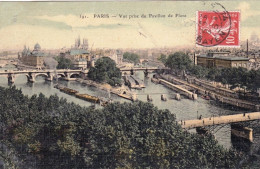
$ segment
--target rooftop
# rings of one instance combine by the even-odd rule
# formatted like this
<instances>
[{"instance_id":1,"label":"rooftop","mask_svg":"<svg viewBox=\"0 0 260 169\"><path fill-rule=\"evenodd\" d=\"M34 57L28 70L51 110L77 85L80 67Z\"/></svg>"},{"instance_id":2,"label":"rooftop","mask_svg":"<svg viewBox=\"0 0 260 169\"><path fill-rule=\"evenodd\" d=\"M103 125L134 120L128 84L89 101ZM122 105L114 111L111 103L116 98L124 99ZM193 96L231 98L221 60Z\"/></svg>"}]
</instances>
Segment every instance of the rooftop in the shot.
<instances>
[{"instance_id":1,"label":"rooftop","mask_svg":"<svg viewBox=\"0 0 260 169\"><path fill-rule=\"evenodd\" d=\"M217 51L212 52L214 51L210 52L212 51L208 52L208 53L219 54L229 54L231 52L229 51L222 51L216 52Z\"/></svg>"},{"instance_id":2,"label":"rooftop","mask_svg":"<svg viewBox=\"0 0 260 169\"><path fill-rule=\"evenodd\" d=\"M37 57L42 56L48 56L48 54L41 51L35 51L31 52L31 55L34 56L39 56Z\"/></svg>"},{"instance_id":3,"label":"rooftop","mask_svg":"<svg viewBox=\"0 0 260 169\"><path fill-rule=\"evenodd\" d=\"M225 60L238 61L249 61L249 58L241 57L230 57L232 56L227 57L223 56L224 57L218 56L220 57L214 57L217 59Z\"/></svg>"},{"instance_id":4,"label":"rooftop","mask_svg":"<svg viewBox=\"0 0 260 169\"><path fill-rule=\"evenodd\" d=\"M85 54L89 54L89 52L87 50L83 49L71 49L70 51L70 55L76 55Z\"/></svg>"},{"instance_id":5,"label":"rooftop","mask_svg":"<svg viewBox=\"0 0 260 169\"><path fill-rule=\"evenodd\" d=\"M197 57L210 58L208 59L212 58L213 60L213 58L223 60L238 61L249 61L249 58L242 57L232 56L234 57L230 56L217 56L211 57L204 55L200 55Z\"/></svg>"}]
</instances>

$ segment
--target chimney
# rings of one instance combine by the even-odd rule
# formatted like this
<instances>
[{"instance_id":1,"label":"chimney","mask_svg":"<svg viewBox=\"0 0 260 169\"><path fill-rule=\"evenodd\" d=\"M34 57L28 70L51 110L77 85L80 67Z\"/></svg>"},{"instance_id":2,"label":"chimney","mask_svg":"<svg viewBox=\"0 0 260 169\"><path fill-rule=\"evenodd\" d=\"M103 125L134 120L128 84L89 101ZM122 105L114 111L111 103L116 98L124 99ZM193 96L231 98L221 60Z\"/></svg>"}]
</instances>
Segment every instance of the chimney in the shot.
<instances>
[{"instance_id":1,"label":"chimney","mask_svg":"<svg viewBox=\"0 0 260 169\"><path fill-rule=\"evenodd\" d=\"M197 59L195 51L194 54L194 65L197 65Z\"/></svg>"},{"instance_id":2,"label":"chimney","mask_svg":"<svg viewBox=\"0 0 260 169\"><path fill-rule=\"evenodd\" d=\"M247 40L247 57L248 59L249 54L248 47L249 49L248 42L248 38Z\"/></svg>"}]
</instances>

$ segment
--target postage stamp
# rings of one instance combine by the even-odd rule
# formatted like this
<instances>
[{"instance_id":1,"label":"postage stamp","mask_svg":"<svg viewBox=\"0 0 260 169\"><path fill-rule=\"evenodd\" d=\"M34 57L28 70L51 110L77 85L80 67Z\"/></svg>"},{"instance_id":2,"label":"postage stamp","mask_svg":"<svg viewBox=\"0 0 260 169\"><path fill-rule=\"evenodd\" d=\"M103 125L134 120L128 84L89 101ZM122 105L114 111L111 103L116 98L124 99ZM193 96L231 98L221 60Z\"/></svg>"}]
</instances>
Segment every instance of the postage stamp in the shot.
<instances>
[{"instance_id":1,"label":"postage stamp","mask_svg":"<svg viewBox=\"0 0 260 169\"><path fill-rule=\"evenodd\" d=\"M240 36L240 12L238 11L224 11L220 12L216 11L197 11L196 20L197 18L196 27L196 46L209 47L219 46L226 47L237 47L241 44L239 44Z\"/></svg>"}]
</instances>

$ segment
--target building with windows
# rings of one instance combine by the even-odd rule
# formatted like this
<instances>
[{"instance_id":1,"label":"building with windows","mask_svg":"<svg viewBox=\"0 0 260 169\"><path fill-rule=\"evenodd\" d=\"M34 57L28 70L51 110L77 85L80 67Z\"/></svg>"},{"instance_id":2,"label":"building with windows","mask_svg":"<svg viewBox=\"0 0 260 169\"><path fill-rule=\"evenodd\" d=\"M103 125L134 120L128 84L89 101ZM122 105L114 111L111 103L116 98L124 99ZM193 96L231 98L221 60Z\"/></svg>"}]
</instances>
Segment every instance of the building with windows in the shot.
<instances>
[{"instance_id":1,"label":"building with windows","mask_svg":"<svg viewBox=\"0 0 260 169\"><path fill-rule=\"evenodd\" d=\"M248 68L249 66L249 58L241 57L230 56L229 53L230 52L210 52L206 55L200 55L196 56L197 61L197 65L200 65L206 67L227 68L235 67L239 67Z\"/></svg>"},{"instance_id":2,"label":"building with windows","mask_svg":"<svg viewBox=\"0 0 260 169\"><path fill-rule=\"evenodd\" d=\"M87 39L83 39L83 43L81 45L81 41L79 37L78 39L75 40L75 45L71 47L71 49L65 52L61 52L60 55L62 57L64 57L72 60L73 62L74 68L79 69L86 69L88 64L91 60L89 51L88 50L88 41Z\"/></svg>"},{"instance_id":3,"label":"building with windows","mask_svg":"<svg viewBox=\"0 0 260 169\"><path fill-rule=\"evenodd\" d=\"M21 54L19 52L18 55L18 59L25 65L26 65L40 69L44 67L44 57L45 57L48 55L41 50L41 46L37 43L36 45L35 43L34 49L33 51L29 51L31 50L25 46L24 45L24 49Z\"/></svg>"}]
</instances>

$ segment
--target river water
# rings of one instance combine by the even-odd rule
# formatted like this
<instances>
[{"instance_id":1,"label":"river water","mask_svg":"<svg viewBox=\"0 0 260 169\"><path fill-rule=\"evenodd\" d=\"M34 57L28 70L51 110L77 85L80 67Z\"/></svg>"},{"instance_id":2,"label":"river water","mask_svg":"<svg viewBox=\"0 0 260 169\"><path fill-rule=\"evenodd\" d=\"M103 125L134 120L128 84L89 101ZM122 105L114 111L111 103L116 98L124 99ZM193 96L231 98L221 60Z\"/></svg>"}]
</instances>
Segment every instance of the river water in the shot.
<instances>
[{"instance_id":1,"label":"river water","mask_svg":"<svg viewBox=\"0 0 260 169\"><path fill-rule=\"evenodd\" d=\"M177 120L186 120L193 119L197 118L197 113L203 117L217 116L222 115L240 113L243 111L236 111L227 109L223 107L212 104L210 100L205 100L199 97L196 101L191 100L182 97L181 101L179 101L172 99L173 95L175 92L159 84L155 84L151 82L151 78L145 78L143 72L137 72L136 76L143 80L146 86L143 90L135 90L138 99L147 102L147 94L151 95L153 99L152 103L160 109L169 109L172 113L176 114ZM35 83L27 83L27 77L23 75L16 76L14 85L18 88L21 88L23 93L30 96L34 94L42 93L46 96L48 96L56 94L60 97L66 98L69 102L73 102L82 106L90 106L91 103L81 100L73 96L64 93L53 87L57 83L61 84L73 89L77 90L81 93L86 93L92 95L104 97L109 97L108 92L100 90L94 87L83 85L78 82L74 81L66 82L68 81L55 81L51 82L45 81L43 77L37 77ZM221 145L222 145L226 148L230 148L232 146L231 139L230 125L226 125L224 126L216 126L213 130L214 135ZM8 87L8 82L6 77L0 76L0 86ZM115 101L123 102L128 101L112 94L111 93L111 98ZM161 101L161 94L166 94L168 101ZM0 69L1 70L9 69L13 69L15 68L9 65L6 67ZM191 132L195 132L192 129ZM152 75L148 75L151 77Z\"/></svg>"}]
</instances>

